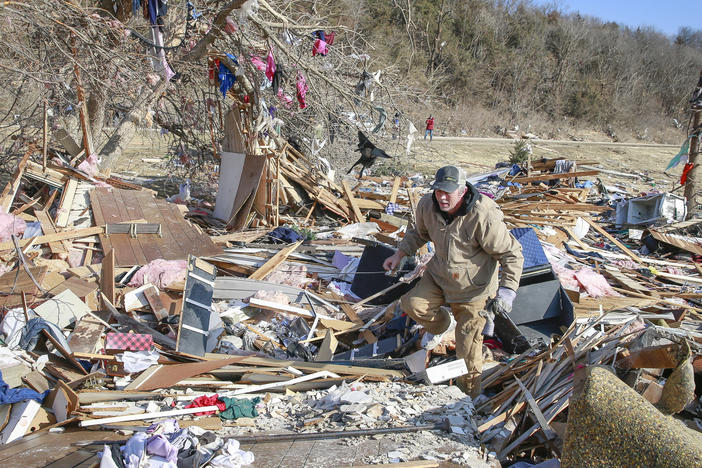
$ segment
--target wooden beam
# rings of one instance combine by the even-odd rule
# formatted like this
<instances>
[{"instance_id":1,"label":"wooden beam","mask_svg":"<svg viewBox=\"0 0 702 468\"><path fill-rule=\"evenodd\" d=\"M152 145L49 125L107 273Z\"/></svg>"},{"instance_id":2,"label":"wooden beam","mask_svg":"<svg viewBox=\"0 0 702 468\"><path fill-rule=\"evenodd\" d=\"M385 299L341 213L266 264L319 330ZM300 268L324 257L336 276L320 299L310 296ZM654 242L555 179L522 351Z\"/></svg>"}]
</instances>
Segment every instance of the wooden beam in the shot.
<instances>
[{"instance_id":1,"label":"wooden beam","mask_svg":"<svg viewBox=\"0 0 702 468\"><path fill-rule=\"evenodd\" d=\"M86 237L104 233L104 226L94 226L92 227L79 229L52 234L39 236L29 239L18 240L20 247L23 247L27 245L31 242L35 245L39 245L47 243ZM0 242L0 251L14 249L14 245L12 241L8 241L4 242Z\"/></svg>"},{"instance_id":2,"label":"wooden beam","mask_svg":"<svg viewBox=\"0 0 702 468\"><path fill-rule=\"evenodd\" d=\"M66 183L64 187L56 215L55 224L60 227L67 227L69 219L71 207L76 194L78 183L76 179L71 178Z\"/></svg>"},{"instance_id":3,"label":"wooden beam","mask_svg":"<svg viewBox=\"0 0 702 468\"><path fill-rule=\"evenodd\" d=\"M279 265L302 244L303 241L301 240L281 250L268 260L262 266L249 276L249 279L262 280L273 270Z\"/></svg>"},{"instance_id":4,"label":"wooden beam","mask_svg":"<svg viewBox=\"0 0 702 468\"><path fill-rule=\"evenodd\" d=\"M115 256L114 249L110 249L106 254L103 260L100 275L100 291L107 297L111 304L115 304L115 285L114 281L115 275Z\"/></svg>"},{"instance_id":5,"label":"wooden beam","mask_svg":"<svg viewBox=\"0 0 702 468\"><path fill-rule=\"evenodd\" d=\"M36 150L34 145L30 144L27 150L21 159L12 177L7 184L0 195L0 211L8 213L20 184L23 172L29 158Z\"/></svg>"},{"instance_id":6,"label":"wooden beam","mask_svg":"<svg viewBox=\"0 0 702 468\"><path fill-rule=\"evenodd\" d=\"M569 178L589 176L600 174L600 170L590 170L588 171L584 171L564 173L547 174L543 175L527 177L515 178L513 182L522 184L541 181L545 181L565 178Z\"/></svg>"},{"instance_id":7,"label":"wooden beam","mask_svg":"<svg viewBox=\"0 0 702 468\"><path fill-rule=\"evenodd\" d=\"M638 263L643 263L643 260L635 254L620 242L607 232L596 222L589 218L584 218L587 223L591 226L598 232L619 248L627 255L631 258Z\"/></svg>"},{"instance_id":8,"label":"wooden beam","mask_svg":"<svg viewBox=\"0 0 702 468\"><path fill-rule=\"evenodd\" d=\"M389 199L389 203L396 203L397 197L401 182L401 178L396 176L394 179L393 184L392 191Z\"/></svg>"},{"instance_id":9,"label":"wooden beam","mask_svg":"<svg viewBox=\"0 0 702 468\"><path fill-rule=\"evenodd\" d=\"M362 214L358 205L347 182L346 181L342 181L343 188L351 209L356 222L360 223L364 221L365 219Z\"/></svg>"},{"instance_id":10,"label":"wooden beam","mask_svg":"<svg viewBox=\"0 0 702 468\"><path fill-rule=\"evenodd\" d=\"M43 232L46 235L55 234L57 232L49 215L46 211L34 209L35 216L40 224ZM61 242L48 242L52 254L68 253L68 248Z\"/></svg>"}]
</instances>

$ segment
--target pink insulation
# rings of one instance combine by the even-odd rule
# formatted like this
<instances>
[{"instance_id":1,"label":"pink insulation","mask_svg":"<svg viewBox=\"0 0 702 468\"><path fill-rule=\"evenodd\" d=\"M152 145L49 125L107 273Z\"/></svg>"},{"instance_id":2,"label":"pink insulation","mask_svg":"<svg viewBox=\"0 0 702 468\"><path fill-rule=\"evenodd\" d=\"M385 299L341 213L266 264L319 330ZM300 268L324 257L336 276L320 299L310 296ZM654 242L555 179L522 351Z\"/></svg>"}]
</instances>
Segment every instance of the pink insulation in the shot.
<instances>
[{"instance_id":1,"label":"pink insulation","mask_svg":"<svg viewBox=\"0 0 702 468\"><path fill-rule=\"evenodd\" d=\"M20 237L24 232L26 228L26 224L24 220L11 214L4 213L0 212L0 242L3 242L11 240L11 236L14 235Z\"/></svg>"},{"instance_id":2,"label":"pink insulation","mask_svg":"<svg viewBox=\"0 0 702 468\"><path fill-rule=\"evenodd\" d=\"M289 305L290 301L289 297L285 294L279 291L273 291L259 290L250 298L258 299L283 305Z\"/></svg>"},{"instance_id":3,"label":"pink insulation","mask_svg":"<svg viewBox=\"0 0 702 468\"><path fill-rule=\"evenodd\" d=\"M566 289L576 291L580 291L580 285L577 280L575 276L575 271L569 268L567 268L558 263L552 262L551 264L553 269L562 285Z\"/></svg>"},{"instance_id":4,"label":"pink insulation","mask_svg":"<svg viewBox=\"0 0 702 468\"><path fill-rule=\"evenodd\" d=\"M96 154L91 154L82 162L77 166L77 169L87 173L90 177L94 177L98 172L98 160Z\"/></svg>"},{"instance_id":5,"label":"pink insulation","mask_svg":"<svg viewBox=\"0 0 702 468\"><path fill-rule=\"evenodd\" d=\"M280 266L282 267L274 271L265 278L265 281L285 285L291 286L304 289L307 284L308 284L314 281L307 277L307 268L303 265L291 265L286 263Z\"/></svg>"},{"instance_id":6,"label":"pink insulation","mask_svg":"<svg viewBox=\"0 0 702 468\"><path fill-rule=\"evenodd\" d=\"M575 277L585 290L591 297L616 296L621 296L620 294L613 290L604 277L590 268L584 267L575 273Z\"/></svg>"},{"instance_id":7,"label":"pink insulation","mask_svg":"<svg viewBox=\"0 0 702 468\"><path fill-rule=\"evenodd\" d=\"M150 282L161 290L177 282L184 282L186 278L187 261L183 260L173 260L169 261L162 259L156 259L139 269L134 275L128 286L138 287Z\"/></svg>"}]
</instances>

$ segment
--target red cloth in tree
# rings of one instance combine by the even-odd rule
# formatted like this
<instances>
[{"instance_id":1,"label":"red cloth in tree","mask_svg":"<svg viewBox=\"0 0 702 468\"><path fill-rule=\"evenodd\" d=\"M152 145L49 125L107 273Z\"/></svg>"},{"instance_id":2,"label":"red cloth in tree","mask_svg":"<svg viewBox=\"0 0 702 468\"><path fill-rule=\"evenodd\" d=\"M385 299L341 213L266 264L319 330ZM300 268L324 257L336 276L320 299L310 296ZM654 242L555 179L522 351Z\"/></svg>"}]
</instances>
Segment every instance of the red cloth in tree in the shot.
<instances>
[{"instance_id":1,"label":"red cloth in tree","mask_svg":"<svg viewBox=\"0 0 702 468\"><path fill-rule=\"evenodd\" d=\"M689 162L685 164L681 177L680 184L684 186L687 180L688 174L692 168L693 168L694 164Z\"/></svg>"},{"instance_id":2,"label":"red cloth in tree","mask_svg":"<svg viewBox=\"0 0 702 468\"><path fill-rule=\"evenodd\" d=\"M218 395L216 394L209 397L205 395L198 397L192 401L193 402L184 408L192 408L212 406L216 406L219 408L220 412L226 410L226 404L218 399ZM210 415L217 413L214 411L207 411L199 413L193 413L197 416Z\"/></svg>"}]
</instances>

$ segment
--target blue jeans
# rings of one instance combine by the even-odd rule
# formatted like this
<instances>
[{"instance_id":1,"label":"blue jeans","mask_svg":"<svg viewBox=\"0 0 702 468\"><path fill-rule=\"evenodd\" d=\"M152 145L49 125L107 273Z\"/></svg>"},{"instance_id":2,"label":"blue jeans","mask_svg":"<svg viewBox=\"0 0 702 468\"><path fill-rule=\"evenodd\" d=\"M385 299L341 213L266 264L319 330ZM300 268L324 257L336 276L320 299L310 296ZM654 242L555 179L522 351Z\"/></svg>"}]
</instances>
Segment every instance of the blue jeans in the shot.
<instances>
[{"instance_id":1,"label":"blue jeans","mask_svg":"<svg viewBox=\"0 0 702 468\"><path fill-rule=\"evenodd\" d=\"M432 141L433 135L433 130L427 129L425 132L424 139L425 141L428 134L430 138L430 141Z\"/></svg>"}]
</instances>

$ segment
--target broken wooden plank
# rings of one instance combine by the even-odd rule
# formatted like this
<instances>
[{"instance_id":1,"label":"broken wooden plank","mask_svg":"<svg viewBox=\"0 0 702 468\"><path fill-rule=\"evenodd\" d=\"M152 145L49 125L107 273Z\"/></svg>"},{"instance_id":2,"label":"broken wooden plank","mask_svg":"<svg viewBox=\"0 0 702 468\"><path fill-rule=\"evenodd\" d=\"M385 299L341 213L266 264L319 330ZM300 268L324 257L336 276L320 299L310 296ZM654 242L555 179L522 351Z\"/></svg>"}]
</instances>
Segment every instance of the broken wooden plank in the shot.
<instances>
[{"instance_id":1,"label":"broken wooden plank","mask_svg":"<svg viewBox=\"0 0 702 468\"><path fill-rule=\"evenodd\" d=\"M356 222L360 223L366 221L362 214L358 205L352 193L351 189L346 181L342 181L342 185L351 210Z\"/></svg>"},{"instance_id":2,"label":"broken wooden plank","mask_svg":"<svg viewBox=\"0 0 702 468\"><path fill-rule=\"evenodd\" d=\"M75 179L69 179L66 183L64 187L57 211L55 222L55 225L61 227L67 227L69 218L71 206L76 195L76 191L78 186L78 181Z\"/></svg>"},{"instance_id":3,"label":"broken wooden plank","mask_svg":"<svg viewBox=\"0 0 702 468\"><path fill-rule=\"evenodd\" d=\"M558 173L548 174L536 176L515 178L512 182L523 184L534 182L546 181L565 178L569 178L589 176L600 174L600 170L590 170L588 171L571 172L563 173Z\"/></svg>"},{"instance_id":4,"label":"broken wooden plank","mask_svg":"<svg viewBox=\"0 0 702 468\"><path fill-rule=\"evenodd\" d=\"M115 258L114 249L110 249L106 254L103 260L100 275L100 288L101 290L112 304L115 304Z\"/></svg>"},{"instance_id":5,"label":"broken wooden plank","mask_svg":"<svg viewBox=\"0 0 702 468\"><path fill-rule=\"evenodd\" d=\"M53 234L39 236L29 239L18 240L20 247L24 247L31 242L35 245L38 245L65 240L81 238L104 233L104 227L100 226L95 226L87 228L65 231ZM6 241L4 242L0 242L0 251L14 249L14 245L12 241Z\"/></svg>"},{"instance_id":6,"label":"broken wooden plank","mask_svg":"<svg viewBox=\"0 0 702 468\"><path fill-rule=\"evenodd\" d=\"M249 276L249 279L256 280L262 280L273 270L279 265L302 244L303 240L301 240L279 251L272 257L257 269L254 273Z\"/></svg>"},{"instance_id":7,"label":"broken wooden plank","mask_svg":"<svg viewBox=\"0 0 702 468\"><path fill-rule=\"evenodd\" d=\"M586 217L584 220L598 232L623 251L627 255L631 258L638 263L643 263L643 260L635 254L615 238L601 227L598 223L591 219Z\"/></svg>"},{"instance_id":8,"label":"broken wooden plank","mask_svg":"<svg viewBox=\"0 0 702 468\"><path fill-rule=\"evenodd\" d=\"M21 182L21 177L25 167L29 158L36 150L34 145L30 144L27 150L19 162L11 179L10 179L0 195L0 211L7 213L10 212L10 208L15 197Z\"/></svg>"},{"instance_id":9,"label":"broken wooden plank","mask_svg":"<svg viewBox=\"0 0 702 468\"><path fill-rule=\"evenodd\" d=\"M55 234L57 231L54 226L53 221L47 212L42 210L34 210L35 216L41 225L42 231L45 235ZM53 255L54 254L67 254L68 250L67 246L62 242L49 242L49 247Z\"/></svg>"}]
</instances>

